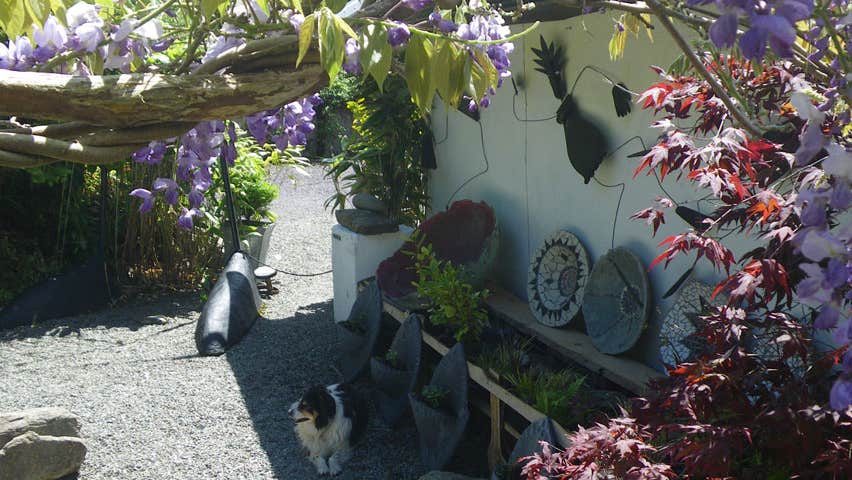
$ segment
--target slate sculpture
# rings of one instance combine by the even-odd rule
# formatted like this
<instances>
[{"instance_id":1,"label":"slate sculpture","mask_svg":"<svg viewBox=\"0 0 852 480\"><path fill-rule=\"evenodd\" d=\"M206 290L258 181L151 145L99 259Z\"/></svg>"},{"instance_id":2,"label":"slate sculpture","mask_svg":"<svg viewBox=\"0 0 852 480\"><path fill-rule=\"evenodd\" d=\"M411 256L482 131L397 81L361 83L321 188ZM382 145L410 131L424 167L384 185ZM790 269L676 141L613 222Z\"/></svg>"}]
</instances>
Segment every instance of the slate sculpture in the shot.
<instances>
[{"instance_id":1,"label":"slate sculpture","mask_svg":"<svg viewBox=\"0 0 852 480\"><path fill-rule=\"evenodd\" d=\"M380 417L387 425L394 425L405 414L409 407L408 394L415 388L420 368L422 344L421 320L419 315L413 313L405 320L397 331L392 341L390 348L395 354L397 359L397 365L391 365L386 361L375 357L370 360L370 367L371 377L376 387L375 396L375 404Z\"/></svg>"}]
</instances>

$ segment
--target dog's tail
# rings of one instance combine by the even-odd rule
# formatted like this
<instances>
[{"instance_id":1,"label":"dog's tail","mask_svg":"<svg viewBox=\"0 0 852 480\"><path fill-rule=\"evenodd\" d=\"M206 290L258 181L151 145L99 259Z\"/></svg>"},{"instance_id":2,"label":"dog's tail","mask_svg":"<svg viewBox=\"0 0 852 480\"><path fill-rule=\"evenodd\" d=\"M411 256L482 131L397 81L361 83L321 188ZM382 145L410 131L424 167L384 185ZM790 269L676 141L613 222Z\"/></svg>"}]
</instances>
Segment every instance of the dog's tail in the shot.
<instances>
[{"instance_id":1,"label":"dog's tail","mask_svg":"<svg viewBox=\"0 0 852 480\"><path fill-rule=\"evenodd\" d=\"M350 385L345 384L338 387L342 394L342 401L345 411L349 411L346 415L352 419L352 428L350 436L350 444L353 445L359 442L365 434L367 429L369 407L363 394Z\"/></svg>"}]
</instances>

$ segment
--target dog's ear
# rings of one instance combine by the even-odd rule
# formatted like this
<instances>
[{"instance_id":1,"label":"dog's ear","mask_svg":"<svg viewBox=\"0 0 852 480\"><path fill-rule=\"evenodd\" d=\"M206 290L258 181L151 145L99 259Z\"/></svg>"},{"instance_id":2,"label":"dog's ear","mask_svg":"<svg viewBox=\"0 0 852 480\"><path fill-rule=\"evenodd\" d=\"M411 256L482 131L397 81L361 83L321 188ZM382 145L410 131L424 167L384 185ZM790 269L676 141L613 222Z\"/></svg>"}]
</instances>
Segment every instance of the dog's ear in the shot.
<instances>
[{"instance_id":1,"label":"dog's ear","mask_svg":"<svg viewBox=\"0 0 852 480\"><path fill-rule=\"evenodd\" d=\"M326 427L336 414L336 404L334 399L330 393L325 389L323 389L322 394L319 396L317 404L317 415L315 419L315 426L317 430L319 430Z\"/></svg>"}]
</instances>

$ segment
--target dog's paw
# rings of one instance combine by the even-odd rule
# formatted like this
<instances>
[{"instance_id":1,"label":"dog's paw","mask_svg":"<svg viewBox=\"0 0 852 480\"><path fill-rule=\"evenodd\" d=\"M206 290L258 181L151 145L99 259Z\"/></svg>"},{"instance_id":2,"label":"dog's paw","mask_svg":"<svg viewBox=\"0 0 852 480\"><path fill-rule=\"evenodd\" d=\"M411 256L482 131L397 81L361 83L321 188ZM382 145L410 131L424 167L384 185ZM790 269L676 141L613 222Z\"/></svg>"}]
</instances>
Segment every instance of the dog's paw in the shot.
<instances>
[{"instance_id":1,"label":"dog's paw","mask_svg":"<svg viewBox=\"0 0 852 480\"><path fill-rule=\"evenodd\" d=\"M313 460L313 462L319 475L324 475L329 474L330 470L328 465L325 459L320 457Z\"/></svg>"},{"instance_id":2,"label":"dog's paw","mask_svg":"<svg viewBox=\"0 0 852 480\"><path fill-rule=\"evenodd\" d=\"M329 461L329 474L333 476L339 475L342 471L342 466L340 465L335 461Z\"/></svg>"}]
</instances>

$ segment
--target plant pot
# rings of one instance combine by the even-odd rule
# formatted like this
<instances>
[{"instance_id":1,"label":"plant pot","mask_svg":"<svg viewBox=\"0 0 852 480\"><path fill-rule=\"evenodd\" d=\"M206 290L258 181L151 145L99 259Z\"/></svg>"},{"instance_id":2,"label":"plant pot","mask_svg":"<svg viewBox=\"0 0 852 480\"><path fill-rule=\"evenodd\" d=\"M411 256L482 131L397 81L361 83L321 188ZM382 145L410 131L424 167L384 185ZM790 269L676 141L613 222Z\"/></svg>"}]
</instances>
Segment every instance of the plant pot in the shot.
<instances>
[{"instance_id":1,"label":"plant pot","mask_svg":"<svg viewBox=\"0 0 852 480\"><path fill-rule=\"evenodd\" d=\"M245 220L240 222L243 225L254 227L255 231L251 232L241 239L241 244L240 249L250 255L250 261L253 268L257 268L260 263L265 263L273 230L277 223L266 221L251 221ZM230 222L226 220L222 224L224 246L226 258L230 258L230 255L236 250L231 239L230 228Z\"/></svg>"},{"instance_id":2,"label":"plant pot","mask_svg":"<svg viewBox=\"0 0 852 480\"><path fill-rule=\"evenodd\" d=\"M505 465L497 467L498 469L502 468L506 472L519 473L519 468L516 464L520 458L526 457L542 451L540 442L544 441L552 445L558 445L557 438L550 418L545 417L537 421L533 422L525 429L516 443ZM491 480L509 479L514 478L512 475L499 475L496 470L491 476Z\"/></svg>"},{"instance_id":3,"label":"plant pot","mask_svg":"<svg viewBox=\"0 0 852 480\"><path fill-rule=\"evenodd\" d=\"M457 343L438 364L429 385L440 387L447 391L446 408L434 408L412 393L408 395L418 432L421 460L429 470L441 470L451 458L463 435L470 415L467 401L468 395L468 370L462 345Z\"/></svg>"},{"instance_id":4,"label":"plant pot","mask_svg":"<svg viewBox=\"0 0 852 480\"><path fill-rule=\"evenodd\" d=\"M373 353L381 326L382 298L377 286L374 281L363 291L359 295L354 304L347 321L358 319L365 330L365 333L355 332L337 323L336 328L340 342L339 346L340 352L335 362L338 369L343 376L343 382L348 383L357 378L364 371Z\"/></svg>"},{"instance_id":5,"label":"plant pot","mask_svg":"<svg viewBox=\"0 0 852 480\"><path fill-rule=\"evenodd\" d=\"M371 377L376 386L375 394L375 402L379 415L385 423L392 426L405 414L409 406L408 395L415 387L420 367L422 343L421 321L419 316L412 314L404 321L391 342L390 348L397 352L398 358L401 368L395 368L377 358L371 358Z\"/></svg>"}]
</instances>

